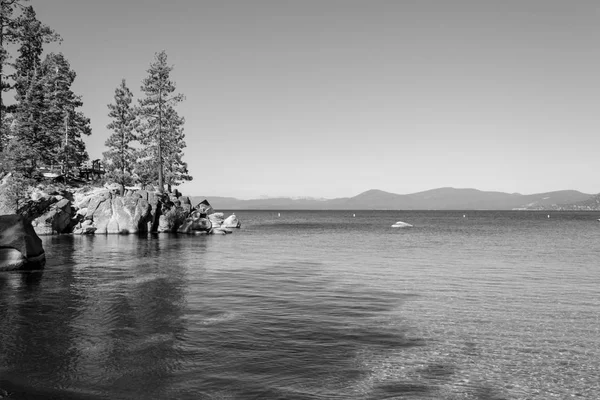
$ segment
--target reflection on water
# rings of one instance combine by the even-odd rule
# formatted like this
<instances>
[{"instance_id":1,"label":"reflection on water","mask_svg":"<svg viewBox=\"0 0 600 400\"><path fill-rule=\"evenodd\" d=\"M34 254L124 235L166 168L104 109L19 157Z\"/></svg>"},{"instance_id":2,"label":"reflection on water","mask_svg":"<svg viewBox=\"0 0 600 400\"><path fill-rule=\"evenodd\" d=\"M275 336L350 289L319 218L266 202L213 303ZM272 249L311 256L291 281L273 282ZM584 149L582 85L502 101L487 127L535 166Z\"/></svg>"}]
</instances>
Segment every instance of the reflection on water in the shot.
<instances>
[{"instance_id":1,"label":"reflection on water","mask_svg":"<svg viewBox=\"0 0 600 400\"><path fill-rule=\"evenodd\" d=\"M401 296L391 293L372 293L358 286L334 289L334 278L322 275L319 263L279 263L250 271L229 264L226 269L207 271L204 258L212 239L165 236L140 238L132 236L66 237L45 237L50 263L45 272L3 275L0 299L2 320L6 322L1 330L0 359L4 388L16 395L69 397L154 398L211 397L215 395L238 398L363 398L377 392L363 359L366 353L380 353L422 344L418 338L409 338L391 313L400 305Z\"/></svg>"},{"instance_id":2,"label":"reflection on water","mask_svg":"<svg viewBox=\"0 0 600 400\"><path fill-rule=\"evenodd\" d=\"M597 312L599 273L590 267L599 253L590 246L600 235L576 218L554 218L560 225L550 225L533 213L530 222L491 213L467 221L453 214L414 214L415 229L402 232L384 229L386 220L399 220L396 214L377 213L344 220L339 215L298 213L277 219L264 212L243 217L247 229L225 237L159 235L137 236L67 236L43 237L49 263L44 271L0 274L0 387L12 393L12 398L231 399L543 399L550 394L588 398L599 392L592 382L599 373Z\"/></svg>"}]
</instances>

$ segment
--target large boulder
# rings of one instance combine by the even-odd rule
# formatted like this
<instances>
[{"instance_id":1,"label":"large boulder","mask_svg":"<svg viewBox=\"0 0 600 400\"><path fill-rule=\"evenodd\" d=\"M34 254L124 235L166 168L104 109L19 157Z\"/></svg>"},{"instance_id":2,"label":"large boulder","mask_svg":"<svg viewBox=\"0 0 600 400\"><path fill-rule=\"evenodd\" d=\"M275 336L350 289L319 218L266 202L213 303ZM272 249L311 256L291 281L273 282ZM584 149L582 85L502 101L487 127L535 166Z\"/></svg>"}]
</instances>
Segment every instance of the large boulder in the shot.
<instances>
[{"instance_id":1,"label":"large boulder","mask_svg":"<svg viewBox=\"0 0 600 400\"><path fill-rule=\"evenodd\" d=\"M183 223L176 232L181 233L195 234L200 233L211 233L213 227L210 219L206 218L200 211L196 210L189 215Z\"/></svg>"},{"instance_id":2,"label":"large boulder","mask_svg":"<svg viewBox=\"0 0 600 400\"><path fill-rule=\"evenodd\" d=\"M85 218L94 221L95 233L106 234L147 232L148 228L148 222L152 220L151 207L148 201L140 197L127 197L117 196L109 192L101 192L89 201ZM85 232L92 230L88 227Z\"/></svg>"},{"instance_id":3,"label":"large boulder","mask_svg":"<svg viewBox=\"0 0 600 400\"><path fill-rule=\"evenodd\" d=\"M209 215L208 216L214 228L215 227L219 227L223 224L225 217L224 219L224 214L221 212L216 212Z\"/></svg>"},{"instance_id":4,"label":"large boulder","mask_svg":"<svg viewBox=\"0 0 600 400\"><path fill-rule=\"evenodd\" d=\"M235 214L232 214L224 220L221 226L223 228L238 228L242 227L240 222Z\"/></svg>"},{"instance_id":5,"label":"large boulder","mask_svg":"<svg viewBox=\"0 0 600 400\"><path fill-rule=\"evenodd\" d=\"M37 235L28 220L19 215L4 215L0 217L0 271L20 269L35 269L42 268L45 264L45 254L41 240Z\"/></svg>"},{"instance_id":6,"label":"large boulder","mask_svg":"<svg viewBox=\"0 0 600 400\"><path fill-rule=\"evenodd\" d=\"M72 226L72 218L74 214L74 210L71 204L71 201L65 198L63 198L50 206L47 211L40 216L32 220L31 224L38 235L48 235L64 233L70 233Z\"/></svg>"},{"instance_id":7,"label":"large boulder","mask_svg":"<svg viewBox=\"0 0 600 400\"><path fill-rule=\"evenodd\" d=\"M94 234L97 228L94 226L92 221L90 220L84 220L75 226L75 228L72 233L76 234L85 235Z\"/></svg>"},{"instance_id":8,"label":"large boulder","mask_svg":"<svg viewBox=\"0 0 600 400\"><path fill-rule=\"evenodd\" d=\"M205 199L196 206L195 209L199 211L200 213L208 215L214 213L214 209L213 208L207 200Z\"/></svg>"},{"instance_id":9,"label":"large boulder","mask_svg":"<svg viewBox=\"0 0 600 400\"><path fill-rule=\"evenodd\" d=\"M164 202L161 207L161 213L159 216L159 222L157 230L158 233L167 232L176 232L180 226L184 224L186 220L190 213L190 209L189 206L185 207L177 206L176 204L169 202Z\"/></svg>"}]
</instances>

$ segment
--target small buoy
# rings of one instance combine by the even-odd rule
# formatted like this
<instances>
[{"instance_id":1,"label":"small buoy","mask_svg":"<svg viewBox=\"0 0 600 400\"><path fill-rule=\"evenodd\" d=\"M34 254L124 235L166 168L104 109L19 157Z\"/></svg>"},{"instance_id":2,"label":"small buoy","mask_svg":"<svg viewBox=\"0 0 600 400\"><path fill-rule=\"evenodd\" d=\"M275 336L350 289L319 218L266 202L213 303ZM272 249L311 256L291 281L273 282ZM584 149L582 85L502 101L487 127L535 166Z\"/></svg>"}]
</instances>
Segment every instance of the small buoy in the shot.
<instances>
[{"instance_id":1,"label":"small buoy","mask_svg":"<svg viewBox=\"0 0 600 400\"><path fill-rule=\"evenodd\" d=\"M353 214L353 218L354 217L357 215Z\"/></svg>"},{"instance_id":2,"label":"small buoy","mask_svg":"<svg viewBox=\"0 0 600 400\"><path fill-rule=\"evenodd\" d=\"M280 213L278 213L278 217L280 217Z\"/></svg>"},{"instance_id":3,"label":"small buoy","mask_svg":"<svg viewBox=\"0 0 600 400\"><path fill-rule=\"evenodd\" d=\"M548 215L547 218L550 218L550 215Z\"/></svg>"},{"instance_id":4,"label":"small buoy","mask_svg":"<svg viewBox=\"0 0 600 400\"><path fill-rule=\"evenodd\" d=\"M467 215L463 215L463 218L467 217L465 216Z\"/></svg>"}]
</instances>

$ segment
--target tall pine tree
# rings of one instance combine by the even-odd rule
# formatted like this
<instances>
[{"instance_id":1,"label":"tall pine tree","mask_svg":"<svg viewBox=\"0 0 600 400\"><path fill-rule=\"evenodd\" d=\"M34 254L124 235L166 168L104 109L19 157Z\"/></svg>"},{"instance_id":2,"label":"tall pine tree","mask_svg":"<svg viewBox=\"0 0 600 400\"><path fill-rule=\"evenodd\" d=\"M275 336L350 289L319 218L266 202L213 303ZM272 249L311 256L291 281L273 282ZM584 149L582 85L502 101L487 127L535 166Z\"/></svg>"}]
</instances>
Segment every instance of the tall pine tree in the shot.
<instances>
[{"instance_id":1,"label":"tall pine tree","mask_svg":"<svg viewBox=\"0 0 600 400\"><path fill-rule=\"evenodd\" d=\"M106 141L105 144L109 150L103 153L105 166L107 170L107 178L121 185L121 193L125 191L125 186L133 183L133 176L132 174L136 159L136 149L131 146L132 142L137 139L134 132L137 125L135 111L132 105L133 96L126 84L125 78L123 79L120 86L115 89L114 104L108 104L109 112L109 116L112 120L106 127L114 132Z\"/></svg>"},{"instance_id":2,"label":"tall pine tree","mask_svg":"<svg viewBox=\"0 0 600 400\"><path fill-rule=\"evenodd\" d=\"M165 178L168 178L169 189L174 185L178 184L181 180L191 179L187 173L186 165L181 161L182 155L182 150L185 146L183 131L183 120L178 115L175 109L176 105L183 101L183 95L175 93L175 84L170 78L170 74L174 67L167 65L167 55L164 50L155 55L155 59L147 71L149 75L143 80L141 90L145 94L145 98L139 100L139 106L138 111L141 123L139 140L143 147L143 153L139 162L146 165L139 166L138 169L150 175L147 170L147 164L155 167L158 183L159 191L164 192Z\"/></svg>"},{"instance_id":3,"label":"tall pine tree","mask_svg":"<svg viewBox=\"0 0 600 400\"><path fill-rule=\"evenodd\" d=\"M0 153L3 149L3 144L7 142L8 131L4 122L7 112L12 111L5 106L3 94L15 86L21 98L24 98L36 69L40 64L40 59L43 44L61 40L59 35L38 20L32 7L27 7L22 4L29 0L0 0ZM7 46L10 44L20 44L18 58L13 66L16 72L10 76L15 82L12 86L6 78L6 68L9 64L10 57Z\"/></svg>"},{"instance_id":4,"label":"tall pine tree","mask_svg":"<svg viewBox=\"0 0 600 400\"><path fill-rule=\"evenodd\" d=\"M60 36L51 29L40 22L37 18L33 7L29 6L23 8L22 14L15 20L15 25L19 27L18 34L20 45L18 51L19 54L15 61L14 66L15 71L13 78L15 82L16 96L24 96L36 70L40 67L44 43L49 43L55 41L60 41Z\"/></svg>"},{"instance_id":5,"label":"tall pine tree","mask_svg":"<svg viewBox=\"0 0 600 400\"><path fill-rule=\"evenodd\" d=\"M41 69L37 69L27 91L20 100L15 114L15 120L11 139L8 143L6 158L10 165L10 169L31 177L40 164L52 164L55 155L54 150L57 146L57 141L50 131L47 110L48 108L45 87L46 78L42 73Z\"/></svg>"},{"instance_id":6,"label":"tall pine tree","mask_svg":"<svg viewBox=\"0 0 600 400\"><path fill-rule=\"evenodd\" d=\"M165 117L167 129L166 134L167 138L163 152L165 162L164 167L164 178L169 192L171 192L173 186L177 186L183 181L189 181L193 179L189 174L186 163L182 161L183 150L186 146L185 140L185 136L183 132L184 118L179 116L173 108L169 106L165 112Z\"/></svg>"},{"instance_id":7,"label":"tall pine tree","mask_svg":"<svg viewBox=\"0 0 600 400\"><path fill-rule=\"evenodd\" d=\"M74 94L71 87L77 75L71 68L64 55L51 53L46 57L41 66L46 97L45 102L46 108L44 117L46 128L53 141L53 148L46 150L53 153L53 162L61 164L64 173L68 173L72 166L77 166L89 159L82 136L91 134L90 120L82 112L78 110L83 104L81 96Z\"/></svg>"},{"instance_id":8,"label":"tall pine tree","mask_svg":"<svg viewBox=\"0 0 600 400\"><path fill-rule=\"evenodd\" d=\"M16 0L0 0L0 152L4 151L4 146L8 139L8 130L5 122L6 108L4 102L4 93L9 90L11 86L8 83L5 78L5 68L9 59L9 53L7 48L7 44L15 43L18 37L15 22L14 14L17 6L21 3Z\"/></svg>"}]
</instances>

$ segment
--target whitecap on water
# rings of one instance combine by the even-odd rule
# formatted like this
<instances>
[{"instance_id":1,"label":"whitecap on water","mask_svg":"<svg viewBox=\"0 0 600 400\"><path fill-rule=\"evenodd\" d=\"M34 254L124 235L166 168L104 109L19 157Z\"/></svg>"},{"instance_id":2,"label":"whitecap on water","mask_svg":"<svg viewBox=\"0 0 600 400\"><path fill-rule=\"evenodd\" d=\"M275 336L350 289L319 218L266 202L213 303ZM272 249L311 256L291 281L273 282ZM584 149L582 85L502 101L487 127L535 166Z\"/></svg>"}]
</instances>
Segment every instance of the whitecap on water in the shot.
<instances>
[{"instance_id":1,"label":"whitecap on water","mask_svg":"<svg viewBox=\"0 0 600 400\"><path fill-rule=\"evenodd\" d=\"M231 312L225 312L220 314L206 318L200 322L204 325L212 325L217 324L223 322L230 321L236 318L237 317L237 313Z\"/></svg>"}]
</instances>

